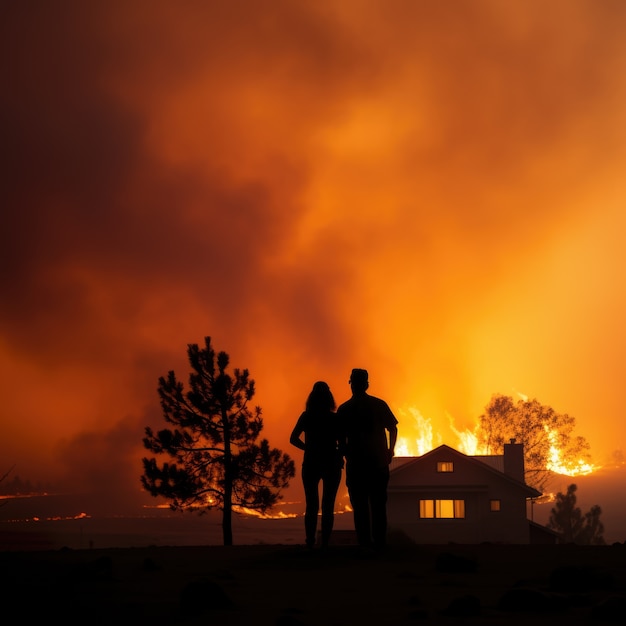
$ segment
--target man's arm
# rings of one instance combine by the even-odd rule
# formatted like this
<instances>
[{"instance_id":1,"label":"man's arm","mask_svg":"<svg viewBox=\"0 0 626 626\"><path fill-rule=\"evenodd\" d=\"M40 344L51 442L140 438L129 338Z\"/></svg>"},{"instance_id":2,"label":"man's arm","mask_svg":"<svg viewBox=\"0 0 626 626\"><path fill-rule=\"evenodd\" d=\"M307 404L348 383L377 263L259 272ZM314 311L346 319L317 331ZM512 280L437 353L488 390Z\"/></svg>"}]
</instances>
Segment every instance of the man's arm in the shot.
<instances>
[{"instance_id":1,"label":"man's arm","mask_svg":"<svg viewBox=\"0 0 626 626\"><path fill-rule=\"evenodd\" d=\"M395 454L395 447L397 439L398 430L395 424L388 429L389 435L388 461L390 465L391 461Z\"/></svg>"},{"instance_id":2,"label":"man's arm","mask_svg":"<svg viewBox=\"0 0 626 626\"><path fill-rule=\"evenodd\" d=\"M347 453L347 437L345 425L345 416L341 405L337 411L336 415L337 425L337 438L339 454L345 458Z\"/></svg>"}]
</instances>

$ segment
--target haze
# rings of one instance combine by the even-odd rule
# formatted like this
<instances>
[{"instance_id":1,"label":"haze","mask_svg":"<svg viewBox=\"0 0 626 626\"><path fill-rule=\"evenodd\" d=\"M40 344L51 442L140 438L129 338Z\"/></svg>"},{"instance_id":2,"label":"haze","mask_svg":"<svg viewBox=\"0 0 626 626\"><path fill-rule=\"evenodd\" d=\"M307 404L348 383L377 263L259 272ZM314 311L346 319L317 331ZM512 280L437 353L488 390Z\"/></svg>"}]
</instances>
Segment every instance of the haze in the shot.
<instances>
[{"instance_id":1,"label":"haze","mask_svg":"<svg viewBox=\"0 0 626 626\"><path fill-rule=\"evenodd\" d=\"M1 411L0 472L13 465L22 479L49 481L63 490L138 495L143 428L163 424L156 391L158 378L171 369L187 380L186 346L207 336L255 379L269 442L302 460L287 438L315 380L328 381L339 403L348 397L350 368L368 368L372 393L385 398L400 417L400 435L412 433L411 409L418 411L449 446L458 444L454 431L472 427L494 393L523 394L575 417L598 465L620 460L624 445L623 392L626 308L624 231L626 226L626 4L617 0L423 2L397 1L151 2L8 3L1 9L2 194L0 336Z\"/></svg>"}]
</instances>

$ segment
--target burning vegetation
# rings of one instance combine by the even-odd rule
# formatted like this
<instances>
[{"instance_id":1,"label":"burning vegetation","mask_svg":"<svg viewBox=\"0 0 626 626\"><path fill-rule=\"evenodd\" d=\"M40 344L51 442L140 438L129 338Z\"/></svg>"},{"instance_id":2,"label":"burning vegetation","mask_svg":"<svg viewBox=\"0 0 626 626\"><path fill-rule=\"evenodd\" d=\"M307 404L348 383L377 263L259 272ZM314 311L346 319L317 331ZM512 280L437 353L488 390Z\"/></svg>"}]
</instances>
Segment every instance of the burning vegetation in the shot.
<instances>
[{"instance_id":1,"label":"burning vegetation","mask_svg":"<svg viewBox=\"0 0 626 626\"><path fill-rule=\"evenodd\" d=\"M501 455L505 443L513 439L524 445L525 463L525 482L542 491L552 474L576 476L589 474L601 468L591 462L588 442L582 437L574 435L575 418L566 414L561 414L536 400L520 399L516 401L509 396L494 395L483 413L478 419L473 429L457 430L451 420L451 428L457 437L456 448L467 455ZM396 448L396 456L420 456L442 443L440 434L435 433L431 420L423 416L416 408L410 408L398 411L404 430L413 429L415 436L399 436Z\"/></svg>"}]
</instances>

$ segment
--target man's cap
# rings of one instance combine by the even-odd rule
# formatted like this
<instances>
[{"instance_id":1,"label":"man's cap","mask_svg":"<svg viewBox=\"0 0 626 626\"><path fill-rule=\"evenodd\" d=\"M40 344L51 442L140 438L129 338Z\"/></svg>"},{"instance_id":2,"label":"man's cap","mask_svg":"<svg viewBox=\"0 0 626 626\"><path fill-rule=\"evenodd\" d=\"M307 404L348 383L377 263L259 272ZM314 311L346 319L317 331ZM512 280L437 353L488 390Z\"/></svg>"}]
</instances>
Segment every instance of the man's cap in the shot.
<instances>
[{"instance_id":1,"label":"man's cap","mask_svg":"<svg viewBox=\"0 0 626 626\"><path fill-rule=\"evenodd\" d=\"M361 383L362 384L368 382L368 372L364 369L356 368L352 370L350 380L349 382L352 384L356 383L357 384Z\"/></svg>"}]
</instances>

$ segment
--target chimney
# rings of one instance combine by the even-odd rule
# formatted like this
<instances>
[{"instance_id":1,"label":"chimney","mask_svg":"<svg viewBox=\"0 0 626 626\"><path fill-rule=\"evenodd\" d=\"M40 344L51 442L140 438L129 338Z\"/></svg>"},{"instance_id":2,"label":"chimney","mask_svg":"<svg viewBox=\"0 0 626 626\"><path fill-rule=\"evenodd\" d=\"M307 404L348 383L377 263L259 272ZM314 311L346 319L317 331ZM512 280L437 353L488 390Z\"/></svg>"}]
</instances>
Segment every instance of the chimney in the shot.
<instances>
[{"instance_id":1,"label":"chimney","mask_svg":"<svg viewBox=\"0 0 626 626\"><path fill-rule=\"evenodd\" d=\"M524 482L524 453L523 444L518 444L513 437L508 444L504 444L504 473L513 478L521 482Z\"/></svg>"}]
</instances>

